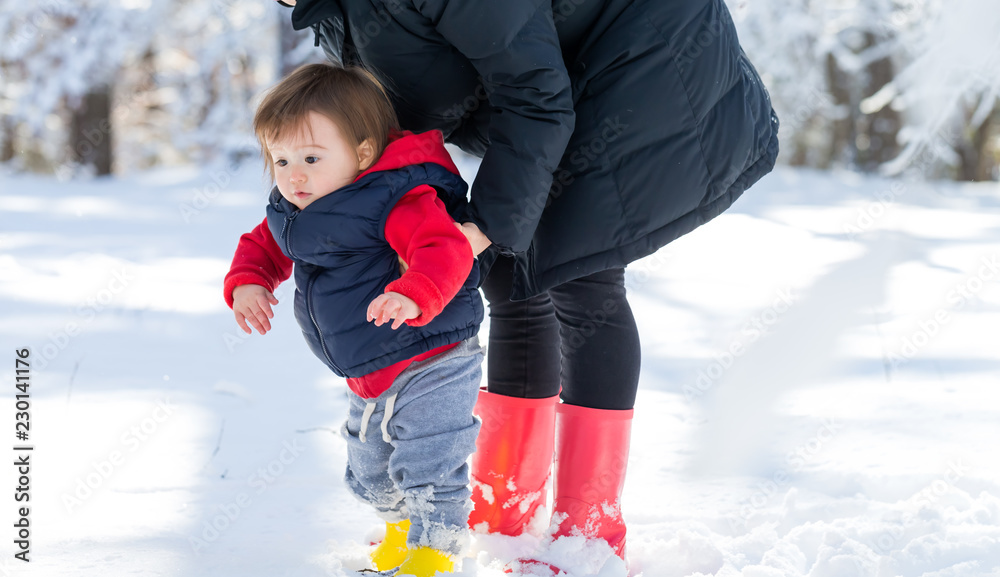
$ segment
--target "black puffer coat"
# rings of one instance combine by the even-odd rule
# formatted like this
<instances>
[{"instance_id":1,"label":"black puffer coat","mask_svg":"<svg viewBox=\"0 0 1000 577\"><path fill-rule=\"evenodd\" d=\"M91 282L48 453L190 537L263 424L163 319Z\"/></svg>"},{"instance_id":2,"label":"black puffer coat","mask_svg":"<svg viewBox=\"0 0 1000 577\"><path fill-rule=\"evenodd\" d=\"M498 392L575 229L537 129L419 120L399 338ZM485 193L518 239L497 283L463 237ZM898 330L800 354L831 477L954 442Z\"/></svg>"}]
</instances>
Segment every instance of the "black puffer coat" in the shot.
<instances>
[{"instance_id":1,"label":"black puffer coat","mask_svg":"<svg viewBox=\"0 0 1000 577\"><path fill-rule=\"evenodd\" d=\"M294 28L313 27L330 60L364 65L386 84L405 130L441 129L449 141L483 158L471 195L472 219L495 245L481 257L485 269L497 251L518 256L512 298L527 298L560 283L639 259L720 214L772 167L778 152L778 123L763 83L740 47L729 12L722 0L299 0L291 16Z\"/></svg>"}]
</instances>

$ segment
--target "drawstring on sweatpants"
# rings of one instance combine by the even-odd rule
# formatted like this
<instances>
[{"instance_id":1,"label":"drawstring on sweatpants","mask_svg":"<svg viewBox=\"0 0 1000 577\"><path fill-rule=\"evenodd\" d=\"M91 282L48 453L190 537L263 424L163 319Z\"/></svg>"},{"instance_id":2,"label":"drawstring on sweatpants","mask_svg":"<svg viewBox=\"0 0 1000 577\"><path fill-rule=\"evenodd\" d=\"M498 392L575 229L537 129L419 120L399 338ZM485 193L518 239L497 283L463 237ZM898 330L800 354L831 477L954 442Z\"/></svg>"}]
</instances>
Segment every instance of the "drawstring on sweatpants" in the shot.
<instances>
[{"instance_id":1,"label":"drawstring on sweatpants","mask_svg":"<svg viewBox=\"0 0 1000 577\"><path fill-rule=\"evenodd\" d=\"M392 416L397 393L392 395L387 398L385 412L382 420L381 427L383 441L388 443L392 440L387 428L388 422ZM376 401L369 401L366 404L362 417L359 434L359 438L362 443L366 443L366 431L368 427L371 416L375 412L376 405Z\"/></svg>"},{"instance_id":2,"label":"drawstring on sweatpants","mask_svg":"<svg viewBox=\"0 0 1000 577\"><path fill-rule=\"evenodd\" d=\"M387 429L388 422L392 415L396 398L396 393L387 398L385 413L381 425L382 435L384 442L388 443L392 441Z\"/></svg>"},{"instance_id":3,"label":"drawstring on sweatpants","mask_svg":"<svg viewBox=\"0 0 1000 577\"><path fill-rule=\"evenodd\" d=\"M360 427L359 438L362 443L366 443L366 431L370 418L376 407L376 402L368 402L364 410Z\"/></svg>"}]
</instances>

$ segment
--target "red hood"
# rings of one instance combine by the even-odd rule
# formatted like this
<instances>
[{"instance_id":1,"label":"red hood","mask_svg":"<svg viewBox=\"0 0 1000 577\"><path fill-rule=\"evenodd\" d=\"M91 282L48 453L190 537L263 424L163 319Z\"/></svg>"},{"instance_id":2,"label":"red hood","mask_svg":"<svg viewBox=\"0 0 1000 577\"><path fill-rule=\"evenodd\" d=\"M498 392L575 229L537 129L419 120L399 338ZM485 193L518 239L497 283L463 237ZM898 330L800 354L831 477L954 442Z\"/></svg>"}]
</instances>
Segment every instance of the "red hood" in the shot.
<instances>
[{"instance_id":1,"label":"red hood","mask_svg":"<svg viewBox=\"0 0 1000 577\"><path fill-rule=\"evenodd\" d=\"M434 163L441 165L454 174L460 174L445 147L442 133L438 130L432 130L427 132L416 134L409 131L395 132L389 135L389 143L381 156L375 164L360 174L356 180L372 172L392 170L415 164Z\"/></svg>"}]
</instances>

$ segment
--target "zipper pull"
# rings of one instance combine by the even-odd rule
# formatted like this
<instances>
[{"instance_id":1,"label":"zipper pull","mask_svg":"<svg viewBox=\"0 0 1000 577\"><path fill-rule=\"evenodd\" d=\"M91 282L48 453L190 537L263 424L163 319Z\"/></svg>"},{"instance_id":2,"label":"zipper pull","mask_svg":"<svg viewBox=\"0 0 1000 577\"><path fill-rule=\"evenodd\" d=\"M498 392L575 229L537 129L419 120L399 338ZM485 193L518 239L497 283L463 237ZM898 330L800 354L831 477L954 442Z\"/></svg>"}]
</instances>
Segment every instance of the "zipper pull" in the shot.
<instances>
[{"instance_id":1,"label":"zipper pull","mask_svg":"<svg viewBox=\"0 0 1000 577\"><path fill-rule=\"evenodd\" d=\"M294 219L298 214L297 210L286 216L283 222L283 226L279 236L284 237L289 226Z\"/></svg>"},{"instance_id":2,"label":"zipper pull","mask_svg":"<svg viewBox=\"0 0 1000 577\"><path fill-rule=\"evenodd\" d=\"M284 241L286 255L292 258L292 255L290 243L290 229L292 222L298 215L301 211L292 211L284 221L282 231L280 235Z\"/></svg>"}]
</instances>

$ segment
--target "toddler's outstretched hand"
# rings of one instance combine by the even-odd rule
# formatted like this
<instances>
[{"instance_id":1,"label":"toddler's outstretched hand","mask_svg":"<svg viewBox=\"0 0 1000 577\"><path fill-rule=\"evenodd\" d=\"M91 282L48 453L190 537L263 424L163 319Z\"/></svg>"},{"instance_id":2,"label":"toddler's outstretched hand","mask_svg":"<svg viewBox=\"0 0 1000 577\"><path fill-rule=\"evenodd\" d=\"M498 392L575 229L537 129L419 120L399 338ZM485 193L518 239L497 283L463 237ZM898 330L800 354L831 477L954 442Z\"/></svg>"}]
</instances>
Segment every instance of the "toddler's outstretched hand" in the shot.
<instances>
[{"instance_id":1,"label":"toddler's outstretched hand","mask_svg":"<svg viewBox=\"0 0 1000 577\"><path fill-rule=\"evenodd\" d=\"M407 320L418 317L421 313L419 306L411 299L402 294L390 291L379 296L370 303L367 312L367 321L374 321L376 326L380 326L391 319L395 319L391 326L393 330L397 329Z\"/></svg>"},{"instance_id":2,"label":"toddler's outstretched hand","mask_svg":"<svg viewBox=\"0 0 1000 577\"><path fill-rule=\"evenodd\" d=\"M236 287L233 291L233 309L237 323L248 334L252 334L252 330L248 327L247 322L262 335L272 329L268 319L273 318L272 305L277 305L278 301L271 292L262 286L254 284L244 284Z\"/></svg>"}]
</instances>

